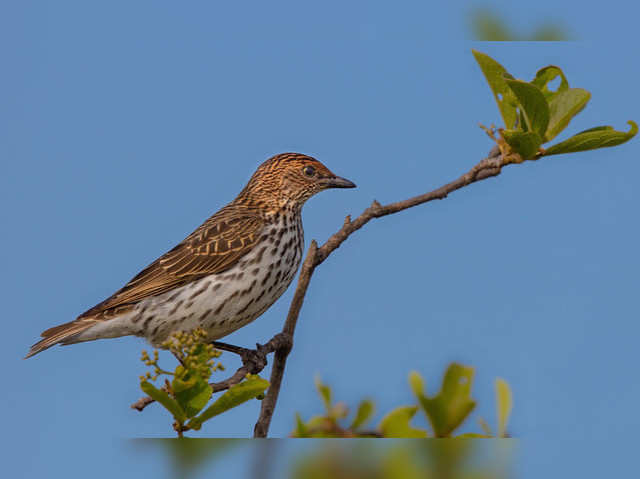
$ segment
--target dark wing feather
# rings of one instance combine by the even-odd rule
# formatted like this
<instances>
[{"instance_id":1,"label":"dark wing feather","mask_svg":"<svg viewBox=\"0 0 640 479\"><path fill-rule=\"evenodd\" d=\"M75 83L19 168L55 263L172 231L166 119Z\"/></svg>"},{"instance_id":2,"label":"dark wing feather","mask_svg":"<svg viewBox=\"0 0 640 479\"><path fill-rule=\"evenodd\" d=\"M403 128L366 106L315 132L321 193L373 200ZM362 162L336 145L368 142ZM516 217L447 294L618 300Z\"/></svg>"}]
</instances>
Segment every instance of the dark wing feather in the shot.
<instances>
[{"instance_id":1,"label":"dark wing feather","mask_svg":"<svg viewBox=\"0 0 640 479\"><path fill-rule=\"evenodd\" d=\"M87 317L108 316L147 297L158 295L177 287L211 274L224 272L232 267L255 246L264 227L264 220L257 214L229 205L211 217L177 246L152 263L112 296L81 315L78 319Z\"/></svg>"}]
</instances>

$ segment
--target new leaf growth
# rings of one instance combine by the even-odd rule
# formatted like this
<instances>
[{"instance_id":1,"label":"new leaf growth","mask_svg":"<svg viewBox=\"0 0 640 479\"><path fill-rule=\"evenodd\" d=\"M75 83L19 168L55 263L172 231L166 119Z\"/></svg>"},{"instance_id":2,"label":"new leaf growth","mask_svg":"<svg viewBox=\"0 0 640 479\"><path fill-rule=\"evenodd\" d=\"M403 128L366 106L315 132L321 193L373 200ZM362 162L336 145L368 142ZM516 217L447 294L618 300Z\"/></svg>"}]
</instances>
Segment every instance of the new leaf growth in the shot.
<instances>
[{"instance_id":1,"label":"new leaf growth","mask_svg":"<svg viewBox=\"0 0 640 479\"><path fill-rule=\"evenodd\" d=\"M474 50L473 53L492 91L504 122L504 128L497 129L501 137L497 141L503 155L514 163L557 154L571 153L619 145L633 138L639 132L636 122L628 121L630 128L629 132L616 131L612 126L599 126L585 130L557 144L545 148L541 145L548 143L567 127L569 123L587 104L591 96L589 92L580 88L571 88L566 77L558 66L548 66L539 70L531 82L516 79L499 63L487 55ZM560 76L560 84L556 91L549 88L549 83Z\"/></svg>"},{"instance_id":2,"label":"new leaf growth","mask_svg":"<svg viewBox=\"0 0 640 479\"><path fill-rule=\"evenodd\" d=\"M343 402L333 403L331 388L316 378L316 388L324 404L325 414L314 416L306 422L297 413L295 430L291 433L293 437L374 437L397 438L453 437L455 433L475 408L476 403L471 396L474 368L455 363L451 363L445 372L440 391L432 396L426 396L424 379L418 372L412 371L409 375L409 384L417 401L416 405L404 405L397 407L385 415L375 429L361 428L370 421L375 411L374 403L368 399L361 401L352 420L347 427L344 423L350 412ZM471 433L460 434L454 437L508 437L506 429L512 406L512 397L509 385L503 380L498 378L495 383L496 391L497 431L494 435L484 419L478 419L485 434ZM411 422L418 411L422 411L431 426L431 431L413 426Z\"/></svg>"},{"instance_id":3,"label":"new leaf growth","mask_svg":"<svg viewBox=\"0 0 640 479\"><path fill-rule=\"evenodd\" d=\"M172 352L179 362L173 372L162 369L158 364L158 351L154 350L152 358L143 350L141 360L148 366L153 367L153 373L148 372L141 378L141 388L144 392L163 406L170 412L174 420L173 426L179 437L183 437L183 432L192 429L197 430L201 428L202 423L223 412L239 405L262 394L268 386L269 382L256 375L247 375L245 380L230 387L228 391L221 395L207 409L203 410L212 397L213 389L208 381L214 371L224 369L221 363L215 360L222 354L210 344L206 344L206 332L200 328L190 332L175 332L161 346ZM149 381L154 381L161 375L171 376L172 380L165 379L165 385L161 388L156 387Z\"/></svg>"}]
</instances>

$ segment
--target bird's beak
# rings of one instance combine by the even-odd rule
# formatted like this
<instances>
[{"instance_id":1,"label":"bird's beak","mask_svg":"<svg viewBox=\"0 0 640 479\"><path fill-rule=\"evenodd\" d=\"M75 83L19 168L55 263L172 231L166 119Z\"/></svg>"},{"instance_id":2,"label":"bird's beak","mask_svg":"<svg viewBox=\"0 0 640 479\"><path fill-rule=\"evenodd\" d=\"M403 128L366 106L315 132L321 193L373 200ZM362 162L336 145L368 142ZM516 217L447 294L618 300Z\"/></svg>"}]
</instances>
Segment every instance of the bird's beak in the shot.
<instances>
[{"instance_id":1,"label":"bird's beak","mask_svg":"<svg viewBox=\"0 0 640 479\"><path fill-rule=\"evenodd\" d=\"M320 181L328 188L353 188L357 186L354 183L344 178L336 176L324 178Z\"/></svg>"}]
</instances>

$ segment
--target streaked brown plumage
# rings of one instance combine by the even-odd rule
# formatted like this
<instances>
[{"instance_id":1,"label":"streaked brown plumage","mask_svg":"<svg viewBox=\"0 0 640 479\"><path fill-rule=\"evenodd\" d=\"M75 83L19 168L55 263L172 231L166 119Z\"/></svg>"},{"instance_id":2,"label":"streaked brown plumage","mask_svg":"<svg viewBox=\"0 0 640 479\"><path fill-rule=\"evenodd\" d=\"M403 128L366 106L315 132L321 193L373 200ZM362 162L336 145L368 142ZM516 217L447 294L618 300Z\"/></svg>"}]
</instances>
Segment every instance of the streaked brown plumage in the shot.
<instances>
[{"instance_id":1,"label":"streaked brown plumage","mask_svg":"<svg viewBox=\"0 0 640 479\"><path fill-rule=\"evenodd\" d=\"M50 328L42 333L43 339L31 347L27 358L58 343L66 344L125 335L143 336L156 347L173 332L201 327L207 331L210 340L221 338L258 317L286 290L297 270L302 256L303 232L300 213L304 202L314 194L325 189L355 187L353 183L335 175L316 159L297 153L284 153L270 158L259 167L237 198L212 216L178 245L148 266L112 296L85 312L73 321Z\"/></svg>"}]
</instances>

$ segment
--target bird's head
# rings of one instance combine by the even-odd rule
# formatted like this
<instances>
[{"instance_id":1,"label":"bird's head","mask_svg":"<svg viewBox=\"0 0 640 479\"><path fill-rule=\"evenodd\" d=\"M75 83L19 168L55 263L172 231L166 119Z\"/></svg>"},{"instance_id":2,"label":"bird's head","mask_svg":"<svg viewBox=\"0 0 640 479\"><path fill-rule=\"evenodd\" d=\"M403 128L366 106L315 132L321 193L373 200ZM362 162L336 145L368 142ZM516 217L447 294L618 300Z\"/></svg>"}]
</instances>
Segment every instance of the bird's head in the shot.
<instances>
[{"instance_id":1,"label":"bird's head","mask_svg":"<svg viewBox=\"0 0 640 479\"><path fill-rule=\"evenodd\" d=\"M258 201L271 209L279 209L285 207L301 208L305 201L318 192L331 188L354 188L356 185L350 181L336 175L320 162L312 157L298 153L283 153L272 157L260 165L241 194Z\"/></svg>"}]
</instances>

